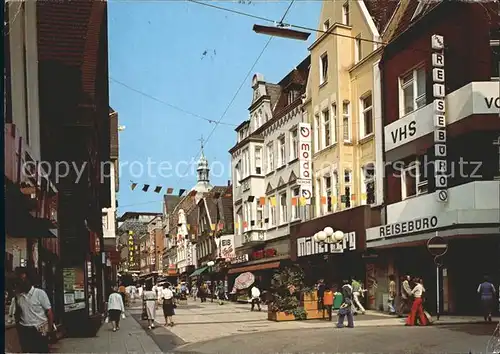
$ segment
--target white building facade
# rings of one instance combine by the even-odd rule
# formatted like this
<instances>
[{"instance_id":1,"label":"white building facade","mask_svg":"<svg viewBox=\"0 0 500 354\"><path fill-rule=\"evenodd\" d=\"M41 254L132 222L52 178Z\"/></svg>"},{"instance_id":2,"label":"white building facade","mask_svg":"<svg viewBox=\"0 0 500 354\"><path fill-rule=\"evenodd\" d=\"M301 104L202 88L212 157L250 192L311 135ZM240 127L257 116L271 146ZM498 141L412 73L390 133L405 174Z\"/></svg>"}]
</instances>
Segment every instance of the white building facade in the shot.
<instances>
[{"instance_id":1,"label":"white building facade","mask_svg":"<svg viewBox=\"0 0 500 354\"><path fill-rule=\"evenodd\" d=\"M303 121L302 96L307 80L309 57L277 84L266 83L262 75L256 74L252 79L253 99L249 109L250 119L242 123L237 129L237 144L230 150L231 156L233 191L233 209L235 225L235 239L234 243L239 255L248 255L239 258L248 261L252 256L249 251L271 247L275 249L276 256L288 257L290 224L306 218L306 200L301 197L304 183L310 186L312 181L300 180L300 163L304 161L299 156L301 138L299 128L309 126Z\"/></svg>"}]
</instances>

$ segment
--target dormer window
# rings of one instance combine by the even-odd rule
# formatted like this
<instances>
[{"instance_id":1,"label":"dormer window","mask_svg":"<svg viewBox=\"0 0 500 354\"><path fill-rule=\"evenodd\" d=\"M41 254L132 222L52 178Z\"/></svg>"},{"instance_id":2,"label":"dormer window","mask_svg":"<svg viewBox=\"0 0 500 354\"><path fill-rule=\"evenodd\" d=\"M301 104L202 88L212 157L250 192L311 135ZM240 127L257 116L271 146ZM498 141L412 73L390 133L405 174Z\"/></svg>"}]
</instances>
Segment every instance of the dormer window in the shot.
<instances>
[{"instance_id":1,"label":"dormer window","mask_svg":"<svg viewBox=\"0 0 500 354\"><path fill-rule=\"evenodd\" d=\"M294 102L297 97L297 92L293 90L290 90L288 93L288 104L290 104Z\"/></svg>"},{"instance_id":2,"label":"dormer window","mask_svg":"<svg viewBox=\"0 0 500 354\"><path fill-rule=\"evenodd\" d=\"M329 30L330 26L330 21L328 20L326 20L323 25L323 29L325 32Z\"/></svg>"}]
</instances>

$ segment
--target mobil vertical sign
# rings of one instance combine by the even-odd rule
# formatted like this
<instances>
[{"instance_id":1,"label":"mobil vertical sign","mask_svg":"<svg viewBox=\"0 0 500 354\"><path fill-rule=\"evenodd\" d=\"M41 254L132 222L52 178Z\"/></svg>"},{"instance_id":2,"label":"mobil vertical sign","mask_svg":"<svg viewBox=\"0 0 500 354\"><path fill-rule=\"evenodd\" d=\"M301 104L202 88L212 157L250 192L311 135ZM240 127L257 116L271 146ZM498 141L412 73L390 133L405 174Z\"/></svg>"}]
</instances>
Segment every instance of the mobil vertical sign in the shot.
<instances>
[{"instance_id":1,"label":"mobil vertical sign","mask_svg":"<svg viewBox=\"0 0 500 354\"><path fill-rule=\"evenodd\" d=\"M298 133L299 142L298 140L299 150L299 177L297 183L300 184L300 197L305 198L306 204L310 204L312 195L312 136L311 125L308 123L299 123L298 128Z\"/></svg>"}]
</instances>

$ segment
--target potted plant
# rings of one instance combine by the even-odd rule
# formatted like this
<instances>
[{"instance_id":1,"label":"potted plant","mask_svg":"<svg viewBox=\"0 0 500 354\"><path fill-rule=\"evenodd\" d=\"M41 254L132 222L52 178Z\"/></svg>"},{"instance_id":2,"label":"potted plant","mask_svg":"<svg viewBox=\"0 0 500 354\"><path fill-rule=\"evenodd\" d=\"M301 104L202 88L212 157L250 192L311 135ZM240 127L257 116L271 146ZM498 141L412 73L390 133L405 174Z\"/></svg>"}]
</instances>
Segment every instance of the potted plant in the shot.
<instances>
[{"instance_id":1,"label":"potted plant","mask_svg":"<svg viewBox=\"0 0 500 354\"><path fill-rule=\"evenodd\" d=\"M300 306L300 295L301 291L304 287L304 274L301 268L297 266L282 268L274 274L271 289L273 299L269 307L268 316L268 320L280 321L299 320L303 320L307 318L307 314L303 307Z\"/></svg>"}]
</instances>

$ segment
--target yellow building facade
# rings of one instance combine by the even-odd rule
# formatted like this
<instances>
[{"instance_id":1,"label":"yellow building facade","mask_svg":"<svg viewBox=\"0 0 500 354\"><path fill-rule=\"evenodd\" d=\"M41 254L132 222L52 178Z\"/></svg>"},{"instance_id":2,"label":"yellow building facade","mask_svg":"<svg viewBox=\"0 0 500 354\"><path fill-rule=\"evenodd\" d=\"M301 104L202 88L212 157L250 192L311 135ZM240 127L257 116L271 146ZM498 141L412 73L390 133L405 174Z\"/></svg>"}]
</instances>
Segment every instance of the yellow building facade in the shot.
<instances>
[{"instance_id":1,"label":"yellow building facade","mask_svg":"<svg viewBox=\"0 0 500 354\"><path fill-rule=\"evenodd\" d=\"M310 47L311 63L305 100L303 106L304 112L313 130L313 188L315 217L366 204L375 205L383 203L383 192L382 137L380 81L378 66L382 50L381 39L390 22L390 15L386 13L381 17L372 3L361 1L324 1L320 17L317 39Z\"/></svg>"}]
</instances>

